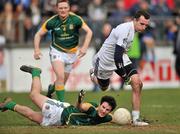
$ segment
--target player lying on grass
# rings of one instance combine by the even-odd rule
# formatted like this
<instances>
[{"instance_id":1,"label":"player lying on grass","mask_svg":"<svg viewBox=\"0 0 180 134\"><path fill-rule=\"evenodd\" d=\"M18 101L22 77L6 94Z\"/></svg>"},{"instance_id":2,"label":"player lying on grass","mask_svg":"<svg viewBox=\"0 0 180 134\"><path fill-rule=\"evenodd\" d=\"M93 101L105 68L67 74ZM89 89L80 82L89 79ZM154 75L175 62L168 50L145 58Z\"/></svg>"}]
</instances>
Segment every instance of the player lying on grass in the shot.
<instances>
[{"instance_id":1,"label":"player lying on grass","mask_svg":"<svg viewBox=\"0 0 180 134\"><path fill-rule=\"evenodd\" d=\"M0 103L0 110L3 112L7 110L9 110L14 111L35 122L43 126L70 125L94 125L98 124L112 121L112 115L109 113L114 110L116 106L116 102L114 98L110 96L104 96L102 97L99 105L95 103L82 103L82 101L84 96L84 92L85 91L81 90L78 96L78 100L76 106L71 105L68 103L62 102L52 99L49 98L41 94L40 95L41 89L41 81L40 79L41 69L34 67L22 65L20 69L25 72L32 74L32 82L30 94L30 97L34 104L35 104L39 107L42 112L37 112L26 106L20 105L21 104L16 104L11 98L7 98L3 101L5 102Z\"/></svg>"}]
</instances>

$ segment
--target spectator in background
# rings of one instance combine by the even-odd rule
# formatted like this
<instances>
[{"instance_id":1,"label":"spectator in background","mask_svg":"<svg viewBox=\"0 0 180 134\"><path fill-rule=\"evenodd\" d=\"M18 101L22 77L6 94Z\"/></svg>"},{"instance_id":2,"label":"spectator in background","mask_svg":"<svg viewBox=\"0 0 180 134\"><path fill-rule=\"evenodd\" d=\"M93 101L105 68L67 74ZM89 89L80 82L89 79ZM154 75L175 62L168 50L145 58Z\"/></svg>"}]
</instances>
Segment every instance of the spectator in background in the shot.
<instances>
[{"instance_id":1,"label":"spectator in background","mask_svg":"<svg viewBox=\"0 0 180 134\"><path fill-rule=\"evenodd\" d=\"M22 4L25 11L29 10L31 2L31 0L12 0L13 2L12 3L16 6L20 4Z\"/></svg>"},{"instance_id":2,"label":"spectator in background","mask_svg":"<svg viewBox=\"0 0 180 134\"><path fill-rule=\"evenodd\" d=\"M112 29L112 27L110 23L109 22L105 22L103 25L101 32L101 35L98 37L101 37L96 39L99 41L96 41L94 46L95 50L95 53L97 53L101 47L102 44L109 35Z\"/></svg>"},{"instance_id":3,"label":"spectator in background","mask_svg":"<svg viewBox=\"0 0 180 134\"><path fill-rule=\"evenodd\" d=\"M24 28L23 30L24 26L24 22L25 18L26 17L25 12L23 8L23 5L22 4L18 4L16 7L15 12L16 23L15 28L16 28L15 33L15 41L20 43L24 42L24 35L23 37L24 33Z\"/></svg>"},{"instance_id":4,"label":"spectator in background","mask_svg":"<svg viewBox=\"0 0 180 134\"><path fill-rule=\"evenodd\" d=\"M74 0L71 2L70 3L70 9L73 13L78 14L79 14L80 7L79 6L79 1L77 0L78 1Z\"/></svg>"},{"instance_id":5,"label":"spectator in background","mask_svg":"<svg viewBox=\"0 0 180 134\"><path fill-rule=\"evenodd\" d=\"M175 58L175 68L176 72L180 79L180 12L179 12L176 17L176 21L177 29L175 42L174 47L174 53L176 57Z\"/></svg>"},{"instance_id":6,"label":"spectator in background","mask_svg":"<svg viewBox=\"0 0 180 134\"><path fill-rule=\"evenodd\" d=\"M102 0L93 0L88 6L88 15L90 23L90 26L94 34L94 38L96 38L100 37L101 33L100 31L101 31L103 25L102 25L105 21L107 19L107 15L108 11L106 7L103 5Z\"/></svg>"},{"instance_id":7,"label":"spectator in background","mask_svg":"<svg viewBox=\"0 0 180 134\"><path fill-rule=\"evenodd\" d=\"M176 60L175 61L175 66L176 72L180 79L180 28L179 28L177 36L177 39L175 49Z\"/></svg>"},{"instance_id":8,"label":"spectator in background","mask_svg":"<svg viewBox=\"0 0 180 134\"><path fill-rule=\"evenodd\" d=\"M0 5L0 15L1 13L2 11L3 13L4 6L7 1L5 0L1 0Z\"/></svg>"},{"instance_id":9,"label":"spectator in background","mask_svg":"<svg viewBox=\"0 0 180 134\"><path fill-rule=\"evenodd\" d=\"M41 21L41 17L40 6L39 0L32 0L31 3L30 7L32 15L31 14L32 22L32 34L34 35L37 31L39 27Z\"/></svg>"},{"instance_id":10,"label":"spectator in background","mask_svg":"<svg viewBox=\"0 0 180 134\"><path fill-rule=\"evenodd\" d=\"M87 11L88 9L87 8L89 4L91 1L87 0L70 0L71 10L73 12L83 17L87 17Z\"/></svg>"},{"instance_id":11,"label":"spectator in background","mask_svg":"<svg viewBox=\"0 0 180 134\"><path fill-rule=\"evenodd\" d=\"M125 8L126 10L130 10L133 6L139 2L139 0L124 0Z\"/></svg>"},{"instance_id":12,"label":"spectator in background","mask_svg":"<svg viewBox=\"0 0 180 134\"><path fill-rule=\"evenodd\" d=\"M165 3L170 10L174 10L175 6L175 4L174 0L162 0L164 1L160 0L150 0L150 2L152 6L157 5L159 5L157 4L162 2Z\"/></svg>"},{"instance_id":13,"label":"spectator in background","mask_svg":"<svg viewBox=\"0 0 180 134\"><path fill-rule=\"evenodd\" d=\"M24 21L24 40L27 44L28 41L32 41L33 37L32 31L33 29L32 28L33 26L31 17L32 15L31 10L30 10L27 12L26 13Z\"/></svg>"},{"instance_id":14,"label":"spectator in background","mask_svg":"<svg viewBox=\"0 0 180 134\"><path fill-rule=\"evenodd\" d=\"M155 60L155 45L156 45L154 33L155 26L153 22L151 22L149 26L145 32L141 33L140 34L141 50L141 58L140 67L142 67L143 66L145 62L149 62L150 64L154 64Z\"/></svg>"},{"instance_id":15,"label":"spectator in background","mask_svg":"<svg viewBox=\"0 0 180 134\"><path fill-rule=\"evenodd\" d=\"M165 20L165 39L168 45L172 45L170 46L174 45L176 38L176 34L178 29L177 25L176 25L174 20L170 19L169 18L166 22Z\"/></svg>"},{"instance_id":16,"label":"spectator in background","mask_svg":"<svg viewBox=\"0 0 180 134\"><path fill-rule=\"evenodd\" d=\"M149 3L145 0L139 0L137 3L132 6L132 7L129 11L131 16L133 16L137 10L143 10L148 12L151 13L150 8L150 7Z\"/></svg>"},{"instance_id":17,"label":"spectator in background","mask_svg":"<svg viewBox=\"0 0 180 134\"><path fill-rule=\"evenodd\" d=\"M49 17L55 14L55 10L56 0L40 0L40 4L42 9L42 15L45 16Z\"/></svg>"},{"instance_id":18,"label":"spectator in background","mask_svg":"<svg viewBox=\"0 0 180 134\"><path fill-rule=\"evenodd\" d=\"M112 12L108 19L112 26L114 27L119 24L123 22L125 18L125 17L130 16L129 12L125 10L124 1L125 0L116 0L115 4L115 8Z\"/></svg>"},{"instance_id":19,"label":"spectator in background","mask_svg":"<svg viewBox=\"0 0 180 134\"><path fill-rule=\"evenodd\" d=\"M30 6L26 12L24 13L26 13L24 21L24 31L25 29L24 34L25 42L31 41L33 39L33 35L37 32L39 25L41 21L40 5L39 0L32 0Z\"/></svg>"},{"instance_id":20,"label":"spectator in background","mask_svg":"<svg viewBox=\"0 0 180 134\"><path fill-rule=\"evenodd\" d=\"M13 5L9 2L7 2L4 7L4 9L1 15L0 16L0 29L2 34L2 36L3 34L6 39L7 43L12 42L16 39L14 39L15 35L15 22L16 24L13 12Z\"/></svg>"},{"instance_id":21,"label":"spectator in background","mask_svg":"<svg viewBox=\"0 0 180 134\"><path fill-rule=\"evenodd\" d=\"M155 4L151 6L151 13L152 15L161 16L171 16L172 14L172 12L168 6L167 7L166 0L157 0L159 1Z\"/></svg>"}]
</instances>

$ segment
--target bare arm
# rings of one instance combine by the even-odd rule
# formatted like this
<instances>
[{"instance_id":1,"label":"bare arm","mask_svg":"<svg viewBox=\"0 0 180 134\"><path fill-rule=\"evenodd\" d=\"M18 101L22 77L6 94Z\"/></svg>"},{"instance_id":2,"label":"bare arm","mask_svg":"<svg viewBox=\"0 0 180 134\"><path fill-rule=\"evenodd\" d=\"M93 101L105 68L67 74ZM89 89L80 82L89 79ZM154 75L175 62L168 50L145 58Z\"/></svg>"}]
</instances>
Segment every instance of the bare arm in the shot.
<instances>
[{"instance_id":1,"label":"bare arm","mask_svg":"<svg viewBox=\"0 0 180 134\"><path fill-rule=\"evenodd\" d=\"M81 107L82 102L85 95L85 91L83 90L81 90L78 95L78 99L76 103L76 107L79 108Z\"/></svg>"},{"instance_id":2,"label":"bare arm","mask_svg":"<svg viewBox=\"0 0 180 134\"><path fill-rule=\"evenodd\" d=\"M41 54L42 55L40 51L40 42L42 38L47 32L48 31L46 31L41 28L35 35L34 38L34 57L36 60L40 59Z\"/></svg>"},{"instance_id":3,"label":"bare arm","mask_svg":"<svg viewBox=\"0 0 180 134\"><path fill-rule=\"evenodd\" d=\"M86 34L83 45L79 51L78 58L80 58L84 56L85 55L90 43L90 42L92 38L92 36L93 34L91 30L86 23L83 23L82 28L86 33Z\"/></svg>"},{"instance_id":4,"label":"bare arm","mask_svg":"<svg viewBox=\"0 0 180 134\"><path fill-rule=\"evenodd\" d=\"M83 90L81 90L78 95L78 100L76 104L76 107L81 111L87 111L92 105L89 103L84 103L82 102L85 95L85 91Z\"/></svg>"}]
</instances>

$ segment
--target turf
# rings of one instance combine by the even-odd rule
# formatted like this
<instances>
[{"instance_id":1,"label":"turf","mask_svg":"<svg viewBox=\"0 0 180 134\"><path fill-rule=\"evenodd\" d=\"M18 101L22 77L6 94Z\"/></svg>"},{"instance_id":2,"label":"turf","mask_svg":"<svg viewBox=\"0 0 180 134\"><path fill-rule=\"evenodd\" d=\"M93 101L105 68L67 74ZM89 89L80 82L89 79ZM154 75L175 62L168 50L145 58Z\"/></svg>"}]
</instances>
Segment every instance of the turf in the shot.
<instances>
[{"instance_id":1,"label":"turf","mask_svg":"<svg viewBox=\"0 0 180 134\"><path fill-rule=\"evenodd\" d=\"M66 134L103 134L101 133L110 134L168 134L180 134L180 108L179 104L180 100L180 89L156 89L152 90L143 90L142 95L142 103L141 108L142 118L148 119L150 122L150 126L144 127L134 127L129 125L125 126L121 126L114 124L103 124L96 126L78 126L58 127L60 128L54 127L42 127L26 119L14 112L8 111L0 114L0 134L20 134L18 133L25 134L61 134L59 133ZM86 101L94 101L98 102L100 98L104 95L111 95L115 97L117 101L119 107L123 107L127 108L131 111L131 91L120 91L112 92L114 91L101 92L103 91L97 92L87 92L85 98ZM9 96L13 98L17 103L30 106L34 109L38 110L36 106L31 102L29 98L28 93L0 93L0 101L2 101L4 97ZM75 102L78 92L66 92L65 96L67 101L73 103Z\"/></svg>"}]
</instances>

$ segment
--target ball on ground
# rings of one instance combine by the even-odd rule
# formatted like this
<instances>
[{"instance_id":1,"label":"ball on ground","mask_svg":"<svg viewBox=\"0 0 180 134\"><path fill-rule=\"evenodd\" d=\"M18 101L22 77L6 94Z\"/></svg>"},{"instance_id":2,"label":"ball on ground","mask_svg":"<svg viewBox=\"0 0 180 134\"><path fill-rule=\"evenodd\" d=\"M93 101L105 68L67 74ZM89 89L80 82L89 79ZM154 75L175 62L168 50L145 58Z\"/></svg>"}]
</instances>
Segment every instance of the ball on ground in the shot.
<instances>
[{"instance_id":1,"label":"ball on ground","mask_svg":"<svg viewBox=\"0 0 180 134\"><path fill-rule=\"evenodd\" d=\"M124 108L119 108L114 112L113 116L115 123L119 124L120 125L126 125L131 123L131 115L128 109Z\"/></svg>"}]
</instances>

